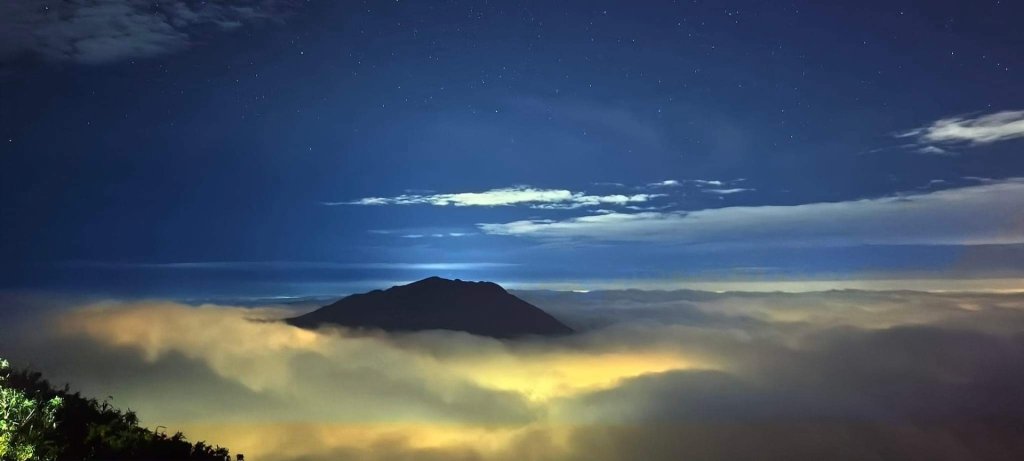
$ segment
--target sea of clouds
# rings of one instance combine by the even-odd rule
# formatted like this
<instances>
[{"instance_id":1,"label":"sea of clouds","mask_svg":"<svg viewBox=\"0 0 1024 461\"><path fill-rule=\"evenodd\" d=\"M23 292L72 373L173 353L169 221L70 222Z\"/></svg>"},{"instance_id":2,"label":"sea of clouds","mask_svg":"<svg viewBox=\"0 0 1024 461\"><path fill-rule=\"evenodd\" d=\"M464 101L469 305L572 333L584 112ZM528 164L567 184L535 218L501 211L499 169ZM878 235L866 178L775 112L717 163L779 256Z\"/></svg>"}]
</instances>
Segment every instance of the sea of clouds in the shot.
<instances>
[{"instance_id":1,"label":"sea of clouds","mask_svg":"<svg viewBox=\"0 0 1024 461\"><path fill-rule=\"evenodd\" d=\"M307 331L275 321L309 307L282 305L193 305L161 300L84 302L43 296L9 295L2 297L3 311L12 313L0 328L0 354L95 397L113 396L113 404L137 411L145 424L185 430L191 437L225 445L253 460L616 460L856 459L1015 460L1024 458L1024 295L842 291L794 294L630 291L579 293L534 291L516 293L579 330L574 336L503 341L453 332L389 333L330 329Z\"/></svg>"}]
</instances>

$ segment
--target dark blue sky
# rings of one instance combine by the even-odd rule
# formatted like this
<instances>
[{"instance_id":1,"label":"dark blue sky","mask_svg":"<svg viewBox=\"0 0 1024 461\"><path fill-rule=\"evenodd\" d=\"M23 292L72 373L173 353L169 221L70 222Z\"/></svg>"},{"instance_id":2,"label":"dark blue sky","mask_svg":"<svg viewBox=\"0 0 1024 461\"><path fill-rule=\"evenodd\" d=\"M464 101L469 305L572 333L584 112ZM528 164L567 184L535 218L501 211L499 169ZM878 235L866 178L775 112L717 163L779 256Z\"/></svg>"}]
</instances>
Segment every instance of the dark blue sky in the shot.
<instances>
[{"instance_id":1,"label":"dark blue sky","mask_svg":"<svg viewBox=\"0 0 1024 461\"><path fill-rule=\"evenodd\" d=\"M244 2L17 2L0 5L0 195L0 275L3 288L150 295L286 295L323 294L434 275L586 288L605 284L683 286L690 282L905 278L976 279L1019 277L1024 267L1024 91L1024 4L1003 1L892 1L823 5L818 2L289 2L268 0Z\"/></svg>"}]
</instances>

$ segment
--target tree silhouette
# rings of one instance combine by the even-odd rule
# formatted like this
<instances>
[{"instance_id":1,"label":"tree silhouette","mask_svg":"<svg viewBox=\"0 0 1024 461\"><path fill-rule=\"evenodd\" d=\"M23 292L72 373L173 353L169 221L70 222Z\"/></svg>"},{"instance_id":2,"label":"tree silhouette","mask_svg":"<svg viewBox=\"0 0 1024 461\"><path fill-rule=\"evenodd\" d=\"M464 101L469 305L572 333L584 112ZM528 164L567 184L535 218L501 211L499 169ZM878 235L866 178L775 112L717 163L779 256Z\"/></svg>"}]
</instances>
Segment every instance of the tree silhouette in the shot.
<instances>
[{"instance_id":1,"label":"tree silhouette","mask_svg":"<svg viewBox=\"0 0 1024 461\"><path fill-rule=\"evenodd\" d=\"M227 448L208 445L204 440L191 444L180 431L171 435L139 426L139 420L135 412L119 410L110 403L111 398L101 401L81 396L78 392L72 393L68 384L61 389L54 387L37 372L25 370L12 371L1 361L6 369L0 376L0 390L17 398L21 405L42 408L28 414L30 420L27 424L23 414L12 414L13 418L3 415L2 427L15 427L19 432L10 432L16 436L12 440L20 450L31 450L34 454L26 458L5 455L0 450L0 461L49 460L210 460L222 461L230 458Z\"/></svg>"},{"instance_id":2,"label":"tree silhouette","mask_svg":"<svg viewBox=\"0 0 1024 461\"><path fill-rule=\"evenodd\" d=\"M9 363L0 358L0 461L24 461L33 460L48 461L54 459L57 453L52 439L56 429L56 414L63 400L56 396L44 401L34 399L20 390L4 386L10 375Z\"/></svg>"}]
</instances>

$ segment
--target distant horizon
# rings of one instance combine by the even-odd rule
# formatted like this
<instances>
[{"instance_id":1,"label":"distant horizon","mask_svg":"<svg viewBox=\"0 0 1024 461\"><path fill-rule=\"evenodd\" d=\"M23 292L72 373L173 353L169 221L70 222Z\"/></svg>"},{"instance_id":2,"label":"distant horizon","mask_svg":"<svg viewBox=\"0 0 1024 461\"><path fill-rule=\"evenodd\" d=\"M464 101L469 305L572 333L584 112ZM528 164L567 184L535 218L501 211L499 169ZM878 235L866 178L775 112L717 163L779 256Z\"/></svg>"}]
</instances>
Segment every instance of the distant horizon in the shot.
<instances>
[{"instance_id":1,"label":"distant horizon","mask_svg":"<svg viewBox=\"0 0 1024 461\"><path fill-rule=\"evenodd\" d=\"M135 286L128 290L112 287L106 290L94 284L87 288L45 287L0 288L0 292L48 293L101 298L145 299L157 297L180 300L274 300L326 299L407 284L430 277L437 277L470 281L490 281L512 291L536 291L589 292L632 290L649 291L699 291L713 293L810 293L843 290L888 292L897 291L911 291L927 293L974 293L1005 294L1024 293L1024 279L1012 276L967 278L961 277L917 277L899 278L876 273L861 277L803 278L766 277L748 280L699 278L651 279L626 278L614 279L592 279L534 280L512 277L474 275L470 273L425 272L420 275L398 278L388 278L303 281L275 280L265 273L248 281L244 274L235 274L216 283L216 291L192 290L187 282L167 285L164 281L149 287ZM175 263L184 268L202 263Z\"/></svg>"}]
</instances>

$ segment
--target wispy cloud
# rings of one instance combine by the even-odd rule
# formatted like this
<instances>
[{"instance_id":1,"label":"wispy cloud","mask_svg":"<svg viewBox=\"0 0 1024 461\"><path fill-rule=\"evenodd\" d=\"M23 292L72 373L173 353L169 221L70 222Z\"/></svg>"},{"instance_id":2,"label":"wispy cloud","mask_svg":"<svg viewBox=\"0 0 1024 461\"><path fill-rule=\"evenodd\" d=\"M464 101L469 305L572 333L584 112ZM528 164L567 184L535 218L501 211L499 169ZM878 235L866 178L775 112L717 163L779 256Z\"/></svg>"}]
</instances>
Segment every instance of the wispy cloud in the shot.
<instances>
[{"instance_id":1,"label":"wispy cloud","mask_svg":"<svg viewBox=\"0 0 1024 461\"><path fill-rule=\"evenodd\" d=\"M1024 243L1024 231L1019 218L1024 215L1024 178L1014 178L971 186L917 194L839 202L815 203L786 206L751 206L685 211L627 213L617 212L558 220L525 220L503 223L477 224L484 233L542 239L587 239L611 241L655 241L686 244L779 245L820 245L839 246L862 245L940 244L957 245Z\"/></svg>"},{"instance_id":2,"label":"wispy cloud","mask_svg":"<svg viewBox=\"0 0 1024 461\"><path fill-rule=\"evenodd\" d=\"M366 231L371 234L397 236L404 238L422 238L426 237L437 238L458 238L479 235L477 232L449 231L438 228L409 228L405 229L373 229Z\"/></svg>"},{"instance_id":3,"label":"wispy cloud","mask_svg":"<svg viewBox=\"0 0 1024 461\"><path fill-rule=\"evenodd\" d=\"M423 205L464 207L473 206L489 207L523 205L534 209L553 210L568 210L609 205L622 207L628 209L659 209L665 207L652 207L642 205L655 199L668 196L672 189L690 186L708 194L726 195L752 191L756 189L735 187L746 179L741 178L729 180L695 179L669 179L638 185L630 186L620 183L598 182L594 186L628 187L639 192L634 194L612 194L602 195L564 189L551 189L537 188L526 185L492 189L481 192L441 193L411 193L408 189L405 194L389 197L366 197L349 201L325 201L320 204L327 206L358 205L367 206L400 205Z\"/></svg>"},{"instance_id":4,"label":"wispy cloud","mask_svg":"<svg viewBox=\"0 0 1024 461\"><path fill-rule=\"evenodd\" d=\"M898 138L910 138L915 139L920 147L917 152L944 155L948 151L933 145L982 145L1024 137L1024 110L1004 111L973 117L958 116L941 119L929 125L897 134Z\"/></svg>"},{"instance_id":5,"label":"wispy cloud","mask_svg":"<svg viewBox=\"0 0 1024 461\"><path fill-rule=\"evenodd\" d=\"M719 195L729 195L738 193L754 191L756 189L746 188L719 188L715 189L705 189L701 192Z\"/></svg>"},{"instance_id":6,"label":"wispy cloud","mask_svg":"<svg viewBox=\"0 0 1024 461\"><path fill-rule=\"evenodd\" d=\"M474 234L466 233L451 232L447 233L442 233L420 234L405 234L400 237L407 238L417 239L420 238L455 238L468 236Z\"/></svg>"},{"instance_id":7,"label":"wispy cloud","mask_svg":"<svg viewBox=\"0 0 1024 461\"><path fill-rule=\"evenodd\" d=\"M322 202L327 206L350 205L376 206L383 205L423 205L464 207L469 206L482 206L486 207L524 205L539 209L571 209L601 205L623 205L647 202L663 195L646 193L627 195L622 194L602 195L594 195L562 189L540 189L527 186L514 186L516 187L493 189L481 192L473 192L421 195L422 194L405 194L393 197L370 197L344 202Z\"/></svg>"},{"instance_id":8,"label":"wispy cloud","mask_svg":"<svg viewBox=\"0 0 1024 461\"><path fill-rule=\"evenodd\" d=\"M918 153L930 155L949 156L955 156L959 155L955 152L935 146L931 145L926 145L915 148Z\"/></svg>"},{"instance_id":9,"label":"wispy cloud","mask_svg":"<svg viewBox=\"0 0 1024 461\"><path fill-rule=\"evenodd\" d=\"M701 186L721 186L725 184L725 182L721 180L716 180L694 179L690 179L685 181L691 183Z\"/></svg>"},{"instance_id":10,"label":"wispy cloud","mask_svg":"<svg viewBox=\"0 0 1024 461\"><path fill-rule=\"evenodd\" d=\"M268 19L279 14L284 2L273 0L211 1L198 2L181 0L156 2L136 0L75 0L43 3L25 0L9 0L0 3L0 57L5 57L29 54L53 61L68 61L92 64L159 55L177 51L190 46L201 28L208 27L226 31L235 29L253 21Z\"/></svg>"},{"instance_id":11,"label":"wispy cloud","mask_svg":"<svg viewBox=\"0 0 1024 461\"><path fill-rule=\"evenodd\" d=\"M695 186L705 193L720 195L728 195L737 193L755 191L751 188L729 187L723 187L726 186L739 184L746 179L723 180L701 179L689 179L679 180L671 179L647 184L647 188L670 188L681 187L685 185Z\"/></svg>"},{"instance_id":12,"label":"wispy cloud","mask_svg":"<svg viewBox=\"0 0 1024 461\"><path fill-rule=\"evenodd\" d=\"M685 179L681 180L671 179L647 184L647 187L657 188L658 187L680 187L686 185L696 186L700 188L709 187L720 187L732 184L736 184L744 181L745 179L742 178L738 179L727 180L707 179Z\"/></svg>"}]
</instances>

